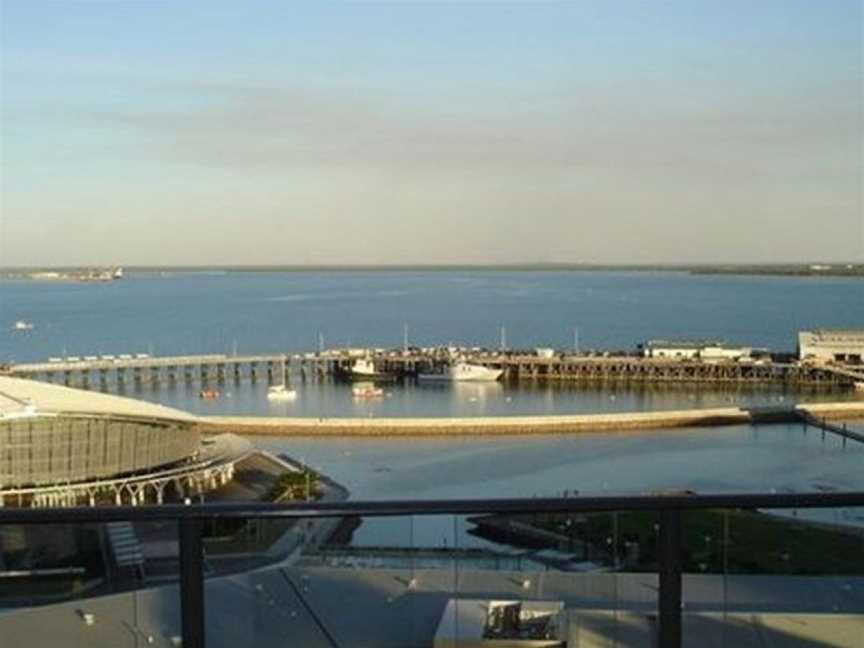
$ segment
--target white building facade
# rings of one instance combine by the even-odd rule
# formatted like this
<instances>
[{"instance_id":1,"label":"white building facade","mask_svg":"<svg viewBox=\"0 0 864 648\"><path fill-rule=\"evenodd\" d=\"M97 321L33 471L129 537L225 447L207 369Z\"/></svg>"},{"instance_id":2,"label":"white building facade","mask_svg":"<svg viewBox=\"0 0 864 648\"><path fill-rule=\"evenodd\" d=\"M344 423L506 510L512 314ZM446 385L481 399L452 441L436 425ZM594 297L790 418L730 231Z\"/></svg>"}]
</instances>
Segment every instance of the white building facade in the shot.
<instances>
[{"instance_id":1,"label":"white building facade","mask_svg":"<svg viewBox=\"0 0 864 648\"><path fill-rule=\"evenodd\" d=\"M687 360L698 360L707 362L736 361L750 357L753 349L749 347L733 347L717 341L653 340L640 345L643 356L649 358Z\"/></svg>"},{"instance_id":2,"label":"white building facade","mask_svg":"<svg viewBox=\"0 0 864 648\"><path fill-rule=\"evenodd\" d=\"M812 360L852 364L864 364L864 329L848 329L842 330L818 329L813 331L801 331L798 335L798 343L799 359L804 360Z\"/></svg>"}]
</instances>

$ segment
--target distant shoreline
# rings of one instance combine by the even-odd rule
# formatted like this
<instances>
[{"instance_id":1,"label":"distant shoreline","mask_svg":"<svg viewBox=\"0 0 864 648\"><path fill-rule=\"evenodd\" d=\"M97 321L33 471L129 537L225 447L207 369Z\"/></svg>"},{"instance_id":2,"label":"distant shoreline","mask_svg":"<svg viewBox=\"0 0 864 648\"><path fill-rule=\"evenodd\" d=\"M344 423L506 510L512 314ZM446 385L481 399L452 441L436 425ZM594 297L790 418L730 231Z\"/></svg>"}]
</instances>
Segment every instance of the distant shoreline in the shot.
<instances>
[{"instance_id":1,"label":"distant shoreline","mask_svg":"<svg viewBox=\"0 0 864 648\"><path fill-rule=\"evenodd\" d=\"M845 262L829 263L814 263L795 264L590 264L568 263L480 264L399 264L357 265L353 264L337 265L272 265L176 266L125 266L127 272L155 274L255 273L278 272L290 273L351 272L385 273L390 272L660 272L699 275L830 277L864 278L864 263ZM81 267L12 267L0 269L0 279L35 281L29 274L48 271L52 272L69 273L81 271Z\"/></svg>"}]
</instances>

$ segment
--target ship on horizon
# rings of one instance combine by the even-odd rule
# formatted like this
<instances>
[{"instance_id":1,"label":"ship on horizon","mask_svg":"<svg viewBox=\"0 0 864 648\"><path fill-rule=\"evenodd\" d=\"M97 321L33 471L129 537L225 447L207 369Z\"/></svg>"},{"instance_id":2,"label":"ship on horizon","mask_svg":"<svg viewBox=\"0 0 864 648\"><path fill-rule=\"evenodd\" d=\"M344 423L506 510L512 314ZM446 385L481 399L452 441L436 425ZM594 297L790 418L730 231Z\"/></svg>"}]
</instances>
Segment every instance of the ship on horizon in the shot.
<instances>
[{"instance_id":1,"label":"ship on horizon","mask_svg":"<svg viewBox=\"0 0 864 648\"><path fill-rule=\"evenodd\" d=\"M85 283L102 282L109 282L122 279L125 273L123 266L113 266L106 268L87 268L72 270L40 270L23 275L23 278L38 281L73 281Z\"/></svg>"}]
</instances>

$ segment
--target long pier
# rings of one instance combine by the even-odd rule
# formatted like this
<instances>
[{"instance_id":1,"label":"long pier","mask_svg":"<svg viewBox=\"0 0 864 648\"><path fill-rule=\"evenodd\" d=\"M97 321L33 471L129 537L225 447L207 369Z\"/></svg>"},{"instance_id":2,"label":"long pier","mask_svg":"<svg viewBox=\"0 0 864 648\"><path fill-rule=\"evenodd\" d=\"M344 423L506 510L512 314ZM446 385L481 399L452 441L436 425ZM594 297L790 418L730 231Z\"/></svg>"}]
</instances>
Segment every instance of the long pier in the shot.
<instances>
[{"instance_id":1,"label":"long pier","mask_svg":"<svg viewBox=\"0 0 864 648\"><path fill-rule=\"evenodd\" d=\"M403 378L438 369L452 360L452 354L445 348L424 350L338 350L301 354L270 353L254 355L236 355L214 354L152 357L143 355L130 355L56 359L46 362L14 364L0 367L0 372L12 376L52 380L59 379L68 384L107 383L111 377L119 382L202 381L265 377L272 381L285 366L286 374L298 369L303 377L348 376L354 363L361 357L369 359L379 372ZM458 356L467 362L501 370L507 380L542 380L609 383L640 383L781 384L793 387L851 387L864 384L864 369L857 367L793 362L751 361L712 361L647 358L633 354L593 355L562 352L542 356L530 351L491 351L459 350Z\"/></svg>"},{"instance_id":2,"label":"long pier","mask_svg":"<svg viewBox=\"0 0 864 648\"><path fill-rule=\"evenodd\" d=\"M234 355L209 354L153 357L148 356L72 359L68 358L55 361L9 365L2 373L17 377L53 380L57 378L68 384L72 382L87 384L91 381L105 383L112 377L119 382L131 381L152 383L162 381L203 381L248 378L255 379L260 375L272 380L279 373L289 360L285 354Z\"/></svg>"},{"instance_id":3,"label":"long pier","mask_svg":"<svg viewBox=\"0 0 864 648\"><path fill-rule=\"evenodd\" d=\"M851 387L864 382L864 369L857 371L847 367L811 363L758 361L711 361L650 358L632 354L592 355L561 352L545 357L526 351L493 352L483 351L467 351L460 354L465 361L503 371L505 379L598 382L747 384L768 383L816 387L842 386ZM376 351L367 355L379 372L409 377L425 371L432 371L451 360L446 350L439 349L429 352ZM348 351L329 351L304 360L320 375L348 375L357 356Z\"/></svg>"}]
</instances>

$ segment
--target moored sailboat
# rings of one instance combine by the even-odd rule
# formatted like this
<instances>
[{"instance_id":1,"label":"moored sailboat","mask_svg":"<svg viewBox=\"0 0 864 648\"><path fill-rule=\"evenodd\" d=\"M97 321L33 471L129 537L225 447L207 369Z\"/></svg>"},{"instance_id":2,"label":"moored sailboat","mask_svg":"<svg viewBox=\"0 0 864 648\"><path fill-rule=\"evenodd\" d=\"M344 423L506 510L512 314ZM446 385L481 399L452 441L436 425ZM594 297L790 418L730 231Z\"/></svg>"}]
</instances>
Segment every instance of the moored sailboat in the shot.
<instances>
[{"instance_id":1,"label":"moored sailboat","mask_svg":"<svg viewBox=\"0 0 864 648\"><path fill-rule=\"evenodd\" d=\"M289 388L286 382L286 372L285 359L283 355L280 365L281 381L280 383L269 387L267 395L268 400L283 401L288 401L296 399L297 393L295 389Z\"/></svg>"}]
</instances>

